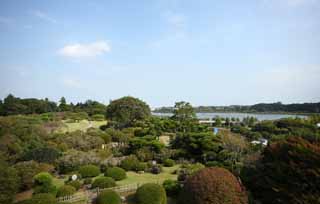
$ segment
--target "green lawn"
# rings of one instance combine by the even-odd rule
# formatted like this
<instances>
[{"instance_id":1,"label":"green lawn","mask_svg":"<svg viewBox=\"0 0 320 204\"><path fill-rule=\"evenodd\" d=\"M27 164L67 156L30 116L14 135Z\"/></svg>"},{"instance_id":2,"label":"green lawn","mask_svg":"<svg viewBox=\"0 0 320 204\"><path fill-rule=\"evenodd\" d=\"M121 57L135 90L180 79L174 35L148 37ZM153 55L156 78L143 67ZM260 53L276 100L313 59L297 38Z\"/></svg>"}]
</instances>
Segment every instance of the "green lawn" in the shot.
<instances>
[{"instance_id":1,"label":"green lawn","mask_svg":"<svg viewBox=\"0 0 320 204\"><path fill-rule=\"evenodd\" d=\"M63 133L68 132L72 132L77 130L86 131L89 127L98 128L102 125L104 125L108 122L106 121L93 121L83 120L79 122L69 123L65 121L63 121L64 124L65 125L60 128L59 128L58 132L62 132Z\"/></svg>"},{"instance_id":2,"label":"green lawn","mask_svg":"<svg viewBox=\"0 0 320 204\"><path fill-rule=\"evenodd\" d=\"M159 174L155 174L147 173L139 174L135 172L127 172L127 178L121 181L118 181L117 184L119 186L136 183L143 183L154 182L158 182L162 183L164 180L169 179L173 179L173 180L177 179L177 174L171 174L180 167L178 166L180 165L176 165L172 167L163 167L163 172L162 172Z\"/></svg>"}]
</instances>

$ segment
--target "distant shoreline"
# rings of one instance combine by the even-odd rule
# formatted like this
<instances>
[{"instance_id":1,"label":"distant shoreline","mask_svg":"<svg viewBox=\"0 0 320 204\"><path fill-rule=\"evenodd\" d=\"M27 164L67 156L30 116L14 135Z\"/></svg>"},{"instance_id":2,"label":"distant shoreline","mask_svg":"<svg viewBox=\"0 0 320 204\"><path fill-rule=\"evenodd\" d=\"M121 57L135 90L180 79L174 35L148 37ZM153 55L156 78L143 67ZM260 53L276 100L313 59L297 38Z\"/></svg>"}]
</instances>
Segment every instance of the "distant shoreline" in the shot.
<instances>
[{"instance_id":1,"label":"distant shoreline","mask_svg":"<svg viewBox=\"0 0 320 204\"><path fill-rule=\"evenodd\" d=\"M295 112L249 112L231 111L213 111L199 112L200 111L194 113L226 113L245 114L257 114L262 115L271 114L278 115L276 114L287 115L297 115L308 116L314 114L320 114L320 113L313 113ZM173 112L169 112L165 111L164 112L158 111L152 111L152 113L161 114L173 114Z\"/></svg>"}]
</instances>

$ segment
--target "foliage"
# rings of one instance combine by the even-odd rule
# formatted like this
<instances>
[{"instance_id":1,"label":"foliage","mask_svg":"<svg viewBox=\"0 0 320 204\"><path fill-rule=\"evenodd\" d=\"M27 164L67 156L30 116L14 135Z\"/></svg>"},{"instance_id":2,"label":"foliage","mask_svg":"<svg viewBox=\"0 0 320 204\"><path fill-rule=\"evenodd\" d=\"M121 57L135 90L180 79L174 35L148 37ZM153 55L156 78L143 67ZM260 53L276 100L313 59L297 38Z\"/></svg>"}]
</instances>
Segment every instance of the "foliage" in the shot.
<instances>
[{"instance_id":1,"label":"foliage","mask_svg":"<svg viewBox=\"0 0 320 204\"><path fill-rule=\"evenodd\" d=\"M163 165L167 167L171 167L175 165L175 161L171 159L165 159L163 163Z\"/></svg>"},{"instance_id":2,"label":"foliage","mask_svg":"<svg viewBox=\"0 0 320 204\"><path fill-rule=\"evenodd\" d=\"M111 102L107 107L106 115L107 119L108 119L117 123L117 126L121 128L126 127L132 126L134 122L138 121L139 120L144 120L151 116L151 112L149 106L144 102L136 98L135 98L128 96L115 100L111 101Z\"/></svg>"},{"instance_id":3,"label":"foliage","mask_svg":"<svg viewBox=\"0 0 320 204\"><path fill-rule=\"evenodd\" d=\"M16 170L4 162L0 160L0 204L8 204L12 202L14 198L15 193L18 191L18 176Z\"/></svg>"},{"instance_id":4,"label":"foliage","mask_svg":"<svg viewBox=\"0 0 320 204\"><path fill-rule=\"evenodd\" d=\"M55 195L57 190L55 186L53 184L53 178L50 173L45 172L41 172L34 176L34 192L35 194L42 193L50 193Z\"/></svg>"},{"instance_id":5,"label":"foliage","mask_svg":"<svg viewBox=\"0 0 320 204\"><path fill-rule=\"evenodd\" d=\"M179 203L183 204L187 203L198 204L247 204L248 202L247 196L245 191L236 178L228 170L221 168L206 168L199 171L192 176L188 178L185 184L179 197Z\"/></svg>"},{"instance_id":6,"label":"foliage","mask_svg":"<svg viewBox=\"0 0 320 204\"><path fill-rule=\"evenodd\" d=\"M98 176L100 173L100 168L94 165L86 165L81 167L80 166L79 172L83 178L92 177Z\"/></svg>"},{"instance_id":7,"label":"foliage","mask_svg":"<svg viewBox=\"0 0 320 204\"><path fill-rule=\"evenodd\" d=\"M68 185L73 187L77 190L79 190L81 187L82 186L80 181L76 180L73 181L72 179L71 181L67 181L65 182L67 186Z\"/></svg>"},{"instance_id":8,"label":"foliage","mask_svg":"<svg viewBox=\"0 0 320 204\"><path fill-rule=\"evenodd\" d=\"M166 204L167 202L166 192L165 191L163 187L157 184L149 183L143 185L137 189L136 196L137 204Z\"/></svg>"},{"instance_id":9,"label":"foliage","mask_svg":"<svg viewBox=\"0 0 320 204\"><path fill-rule=\"evenodd\" d=\"M57 193L57 197L62 197L70 195L73 195L76 191L76 190L73 186L69 185L63 185L65 186L61 186L58 190Z\"/></svg>"},{"instance_id":10,"label":"foliage","mask_svg":"<svg viewBox=\"0 0 320 204\"><path fill-rule=\"evenodd\" d=\"M56 204L57 202L55 196L51 195L53 194L45 193L40 193L35 195L31 198L30 203L31 204Z\"/></svg>"},{"instance_id":11,"label":"foliage","mask_svg":"<svg viewBox=\"0 0 320 204\"><path fill-rule=\"evenodd\" d=\"M83 180L83 184L86 185L92 184L92 178L86 178Z\"/></svg>"},{"instance_id":12,"label":"foliage","mask_svg":"<svg viewBox=\"0 0 320 204\"><path fill-rule=\"evenodd\" d=\"M178 196L179 193L181 189L181 186L178 181L169 179L163 182L163 186L165 190L167 195L173 197Z\"/></svg>"},{"instance_id":13,"label":"foliage","mask_svg":"<svg viewBox=\"0 0 320 204\"><path fill-rule=\"evenodd\" d=\"M319 198L320 192L319 186L320 184L320 169L318 168L320 165L320 143L316 142L312 143L299 137L291 137L286 140L274 143L264 149L262 156L254 166L248 166L242 173L242 177L244 182L253 195L255 199L259 200L263 203L268 204L286 204L284 203L298 204L302 203L307 204L319 204L320 202Z\"/></svg>"},{"instance_id":14,"label":"foliage","mask_svg":"<svg viewBox=\"0 0 320 204\"><path fill-rule=\"evenodd\" d=\"M34 161L27 161L23 162L20 162L14 165L14 167L16 170L18 175L20 187L20 190L26 190L31 188L33 184L33 177L37 174L41 172L40 166L39 163L38 163Z\"/></svg>"},{"instance_id":15,"label":"foliage","mask_svg":"<svg viewBox=\"0 0 320 204\"><path fill-rule=\"evenodd\" d=\"M183 164L180 169L178 173L178 180L183 182L183 181L187 180L186 179L205 167L203 164L199 163L194 163L196 164Z\"/></svg>"},{"instance_id":16,"label":"foliage","mask_svg":"<svg viewBox=\"0 0 320 204\"><path fill-rule=\"evenodd\" d=\"M179 122L179 130L183 132L190 131L190 126L192 126L192 124L196 122L196 116L193 108L190 103L182 101L180 102L176 102L174 108L172 119L173 119Z\"/></svg>"},{"instance_id":17,"label":"foliage","mask_svg":"<svg viewBox=\"0 0 320 204\"><path fill-rule=\"evenodd\" d=\"M104 190L106 191L102 191L97 197L96 203L99 204L121 204L121 199L119 195L114 191L108 190Z\"/></svg>"},{"instance_id":18,"label":"foliage","mask_svg":"<svg viewBox=\"0 0 320 204\"><path fill-rule=\"evenodd\" d=\"M127 157L123 160L122 159L121 166L121 167L127 171L136 171L138 164L139 166L139 161L135 155L131 155Z\"/></svg>"},{"instance_id":19,"label":"foliage","mask_svg":"<svg viewBox=\"0 0 320 204\"><path fill-rule=\"evenodd\" d=\"M100 189L108 188L116 186L115 180L113 178L109 177L99 177L95 179L92 184L92 188L102 188Z\"/></svg>"},{"instance_id":20,"label":"foliage","mask_svg":"<svg viewBox=\"0 0 320 204\"><path fill-rule=\"evenodd\" d=\"M36 148L29 151L25 154L24 159L25 160L27 161L32 160L39 162L49 163L53 163L60 155L58 151L56 149L48 147L42 147L40 148Z\"/></svg>"},{"instance_id":21,"label":"foliage","mask_svg":"<svg viewBox=\"0 0 320 204\"><path fill-rule=\"evenodd\" d=\"M111 167L113 168L108 168L105 174L105 176L110 177L111 177L115 180L118 181L122 180L126 178L126 171L124 169L117 167Z\"/></svg>"}]
</instances>

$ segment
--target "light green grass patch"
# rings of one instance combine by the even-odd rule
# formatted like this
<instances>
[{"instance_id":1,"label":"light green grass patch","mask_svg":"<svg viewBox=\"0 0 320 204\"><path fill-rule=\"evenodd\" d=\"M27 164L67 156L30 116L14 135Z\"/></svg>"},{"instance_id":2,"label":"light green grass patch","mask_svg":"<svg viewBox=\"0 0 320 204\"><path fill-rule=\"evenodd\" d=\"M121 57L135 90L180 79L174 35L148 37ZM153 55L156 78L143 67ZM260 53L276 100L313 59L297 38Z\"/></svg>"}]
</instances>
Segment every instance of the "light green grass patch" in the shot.
<instances>
[{"instance_id":1,"label":"light green grass patch","mask_svg":"<svg viewBox=\"0 0 320 204\"><path fill-rule=\"evenodd\" d=\"M94 128L98 128L103 125L106 125L107 123L107 121L94 121L82 120L82 121L71 123L69 123L65 121L63 121L64 125L58 129L58 132L64 133L67 132L73 132L78 130L82 131L86 131L88 129L92 127Z\"/></svg>"}]
</instances>

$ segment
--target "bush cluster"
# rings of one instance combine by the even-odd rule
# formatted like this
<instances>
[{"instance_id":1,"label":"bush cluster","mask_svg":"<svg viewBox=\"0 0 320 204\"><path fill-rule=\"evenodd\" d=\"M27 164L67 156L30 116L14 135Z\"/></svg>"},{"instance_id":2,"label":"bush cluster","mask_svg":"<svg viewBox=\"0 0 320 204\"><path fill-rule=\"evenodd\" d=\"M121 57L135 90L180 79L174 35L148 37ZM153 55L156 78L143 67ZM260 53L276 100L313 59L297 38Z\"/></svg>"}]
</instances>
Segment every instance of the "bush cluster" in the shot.
<instances>
[{"instance_id":1,"label":"bush cluster","mask_svg":"<svg viewBox=\"0 0 320 204\"><path fill-rule=\"evenodd\" d=\"M58 190L57 195L57 197L62 197L72 195L76 192L76 188L72 187L74 186L68 185L63 185L65 186L61 186Z\"/></svg>"},{"instance_id":2,"label":"bush cluster","mask_svg":"<svg viewBox=\"0 0 320 204\"><path fill-rule=\"evenodd\" d=\"M175 161L171 159L166 159L165 161L164 159L163 165L166 167L171 167L175 165Z\"/></svg>"},{"instance_id":3,"label":"bush cluster","mask_svg":"<svg viewBox=\"0 0 320 204\"><path fill-rule=\"evenodd\" d=\"M97 197L96 203L99 204L121 204L121 199L119 195L114 191L108 190L104 190L106 191L102 191Z\"/></svg>"},{"instance_id":4,"label":"bush cluster","mask_svg":"<svg viewBox=\"0 0 320 204\"><path fill-rule=\"evenodd\" d=\"M188 203L197 204L248 204L248 199L245 191L237 179L232 173L225 169L216 167L214 168L207 168L200 170L193 175L188 178L185 183L179 198L179 204L184 204Z\"/></svg>"},{"instance_id":5,"label":"bush cluster","mask_svg":"<svg viewBox=\"0 0 320 204\"><path fill-rule=\"evenodd\" d=\"M166 193L168 196L172 196L173 197L178 195L181 189L181 187L178 181L174 180L172 180L168 179L163 182L163 186L166 191Z\"/></svg>"},{"instance_id":6,"label":"bush cluster","mask_svg":"<svg viewBox=\"0 0 320 204\"><path fill-rule=\"evenodd\" d=\"M95 179L92 184L92 188L102 188L100 189L108 188L116 186L115 180L113 178L109 177L100 177L96 179Z\"/></svg>"},{"instance_id":7,"label":"bush cluster","mask_svg":"<svg viewBox=\"0 0 320 204\"><path fill-rule=\"evenodd\" d=\"M167 200L166 193L163 187L157 184L147 183L149 184L145 184L138 188L136 194L136 199L138 204L167 204Z\"/></svg>"},{"instance_id":8,"label":"bush cluster","mask_svg":"<svg viewBox=\"0 0 320 204\"><path fill-rule=\"evenodd\" d=\"M100 170L99 167L98 167L94 165L86 165L81 167L80 166L79 172L83 178L92 177L98 176L100 174Z\"/></svg>"},{"instance_id":9,"label":"bush cluster","mask_svg":"<svg viewBox=\"0 0 320 204\"><path fill-rule=\"evenodd\" d=\"M137 166L138 166L140 162L139 161L135 155L130 155L121 162L121 167L127 171L135 171L137 170Z\"/></svg>"},{"instance_id":10,"label":"bush cluster","mask_svg":"<svg viewBox=\"0 0 320 204\"><path fill-rule=\"evenodd\" d=\"M112 168L108 168L105 174L106 177L110 177L117 181L118 181L122 180L126 178L126 171L124 169L117 167L110 167Z\"/></svg>"},{"instance_id":11,"label":"bush cluster","mask_svg":"<svg viewBox=\"0 0 320 204\"><path fill-rule=\"evenodd\" d=\"M69 181L65 182L66 184L72 186L77 190L79 190L80 189L82 185L80 181L76 180L74 181Z\"/></svg>"}]
</instances>

